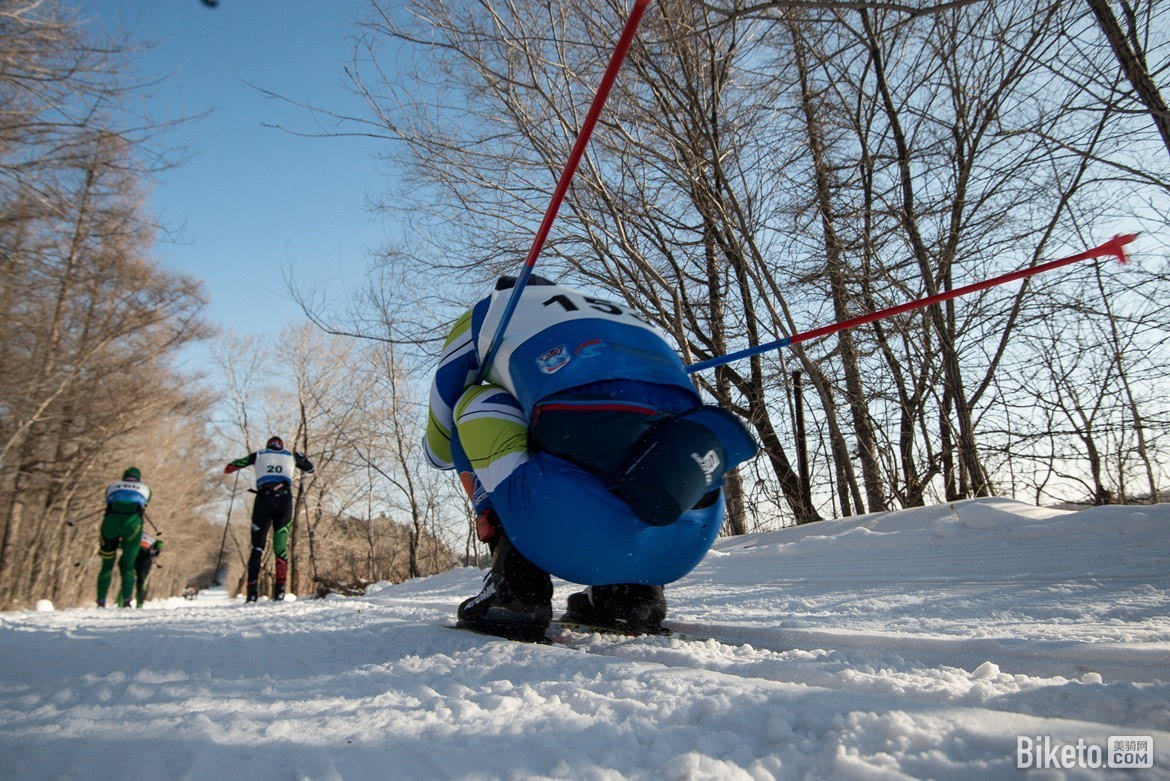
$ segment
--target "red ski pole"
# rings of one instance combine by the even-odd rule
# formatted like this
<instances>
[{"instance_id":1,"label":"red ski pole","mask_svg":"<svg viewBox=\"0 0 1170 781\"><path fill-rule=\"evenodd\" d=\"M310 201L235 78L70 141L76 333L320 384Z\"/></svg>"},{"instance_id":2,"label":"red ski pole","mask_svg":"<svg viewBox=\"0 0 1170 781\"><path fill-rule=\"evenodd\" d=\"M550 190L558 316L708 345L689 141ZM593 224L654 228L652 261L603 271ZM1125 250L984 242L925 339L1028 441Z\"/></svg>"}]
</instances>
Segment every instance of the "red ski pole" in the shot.
<instances>
[{"instance_id":1,"label":"red ski pole","mask_svg":"<svg viewBox=\"0 0 1170 781\"><path fill-rule=\"evenodd\" d=\"M733 361L835 333L840 331L979 291L1085 260L1113 255L1122 265L1128 262L1123 246L1136 239L1136 233L1116 236L1099 246L1078 254L1055 260L947 291L878 311L835 323L761 345L695 363L686 368L687 373L692 373Z\"/></svg>"},{"instance_id":2,"label":"red ski pole","mask_svg":"<svg viewBox=\"0 0 1170 781\"><path fill-rule=\"evenodd\" d=\"M635 0L634 5L583 123L527 256L522 270L516 281L478 372L476 382L482 382L491 366L507 326L518 302L519 297L531 274L587 145L592 132L625 57L649 0Z\"/></svg>"}]
</instances>

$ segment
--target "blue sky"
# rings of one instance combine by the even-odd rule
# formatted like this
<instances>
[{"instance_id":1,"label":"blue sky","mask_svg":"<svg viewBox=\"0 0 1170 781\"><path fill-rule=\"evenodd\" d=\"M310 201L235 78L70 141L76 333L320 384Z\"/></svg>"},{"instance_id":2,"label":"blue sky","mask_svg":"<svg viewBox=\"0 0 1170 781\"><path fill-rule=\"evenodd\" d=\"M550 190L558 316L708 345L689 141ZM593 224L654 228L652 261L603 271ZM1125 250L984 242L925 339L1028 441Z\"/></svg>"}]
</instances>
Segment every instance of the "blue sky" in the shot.
<instances>
[{"instance_id":1,"label":"blue sky","mask_svg":"<svg viewBox=\"0 0 1170 781\"><path fill-rule=\"evenodd\" d=\"M366 209L367 196L381 192L382 167L375 160L380 142L353 138L304 138L264 125L273 124L311 132L316 125L307 110L264 96L257 86L296 102L317 105L343 113L362 113L361 103L346 90L341 66L351 57L351 38L367 0L223 0L212 10L197 0L77 0L84 16L100 29L128 31L135 40L154 43L154 48L136 59L141 77L167 77L154 91L148 111L159 121L211 111L207 117L171 132L166 142L187 148L189 159L178 168L160 174L153 190L152 208L176 233L174 241L162 236L154 254L164 266L202 279L211 301L206 313L211 322L245 333L275 337L283 325L304 320L299 307L290 301L284 279L288 271L309 286L327 285L334 296L359 283L371 252L384 242L384 226Z\"/></svg>"}]
</instances>

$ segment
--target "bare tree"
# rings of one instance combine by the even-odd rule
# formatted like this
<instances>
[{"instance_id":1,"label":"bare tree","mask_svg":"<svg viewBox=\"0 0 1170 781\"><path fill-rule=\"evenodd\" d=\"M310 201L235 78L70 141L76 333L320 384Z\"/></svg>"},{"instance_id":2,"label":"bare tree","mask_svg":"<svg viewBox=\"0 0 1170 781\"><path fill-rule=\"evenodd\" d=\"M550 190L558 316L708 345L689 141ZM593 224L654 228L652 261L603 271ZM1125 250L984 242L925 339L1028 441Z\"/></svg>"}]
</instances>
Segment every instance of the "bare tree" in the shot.
<instances>
[{"instance_id":1,"label":"bare tree","mask_svg":"<svg viewBox=\"0 0 1170 781\"><path fill-rule=\"evenodd\" d=\"M0 570L7 600L27 598L29 582L11 577L17 553L35 540L56 540L59 531L69 543L72 532L57 525L69 518L77 489L95 492L114 470L111 460L127 460L125 445L150 441L132 437L184 409L192 413L199 409L198 394L183 390L188 381L169 369L169 361L179 348L205 334L197 318L202 303L195 281L160 271L147 258L149 235L137 213L141 207L128 157L132 149L118 136L98 135L91 156L75 174L73 193L64 189L55 215L24 223L6 237L4 252L15 261L3 268L4 288L20 294L5 296L4 329L15 337L4 347L8 370L0 419L0 457L6 470L0 490ZM60 556L56 556L40 576L59 584ZM55 171L61 188L68 169ZM94 469L109 471L99 477Z\"/></svg>"},{"instance_id":2,"label":"bare tree","mask_svg":"<svg viewBox=\"0 0 1170 781\"><path fill-rule=\"evenodd\" d=\"M1166 25L1165 3L1117 1L1125 21L1124 29L1107 0L1086 0L1100 30L1114 54L1118 65L1133 90L1133 97L1148 113L1164 144L1166 151L1170 155L1170 111L1147 61L1150 34L1160 25ZM1169 42L1163 39L1160 43L1165 47ZM1162 57L1167 56L1163 47Z\"/></svg>"},{"instance_id":3,"label":"bare tree","mask_svg":"<svg viewBox=\"0 0 1170 781\"><path fill-rule=\"evenodd\" d=\"M1011 0L1003 3L657 3L649 10L540 262L548 273L618 293L670 335L689 362L789 336L807 327L900 303L1043 260L1099 232L1128 203L1110 190L1110 178L1125 170L1150 191L1158 187L1156 170L1135 168L1119 149L1130 122L1112 82L1096 108L1082 85L1053 74L1085 37L1084 6ZM845 514L992 493L999 468L1026 491L1000 437L1027 429L1026 414L1005 397L1020 344L1046 344L1049 353L1071 348L1043 324L1059 307L1045 291L1057 281L1092 280L1092 266L1051 282L1040 280L970 296L697 377L702 390L752 421L763 443L770 476L753 467L742 492L744 511L728 527L738 533L771 497L797 522L818 518L820 506ZM377 21L366 28L369 55L351 72L371 111L361 126L392 141L386 152L408 172L385 201L423 231L409 254L392 257L424 270L410 287L454 292L516 266L560 169L626 9L617 1L450 4L441 1L403 10L374 3ZM792 420L784 392L793 361L812 381L820 442L812 443L817 498L810 504L786 456ZM1108 340L1115 365L1139 365L1123 329ZM1133 388L1128 414L1146 432L1152 423L1143 388ZM1149 484L1165 466L1148 441L1135 444Z\"/></svg>"}]
</instances>

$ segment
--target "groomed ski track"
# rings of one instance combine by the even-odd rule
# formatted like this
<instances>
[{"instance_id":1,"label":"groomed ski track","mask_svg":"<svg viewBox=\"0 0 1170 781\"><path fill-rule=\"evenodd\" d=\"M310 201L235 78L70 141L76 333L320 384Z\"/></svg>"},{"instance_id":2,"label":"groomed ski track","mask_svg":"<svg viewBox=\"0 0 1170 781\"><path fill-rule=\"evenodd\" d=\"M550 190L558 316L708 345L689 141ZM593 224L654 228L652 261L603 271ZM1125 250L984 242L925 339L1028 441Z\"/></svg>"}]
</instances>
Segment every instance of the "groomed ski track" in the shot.
<instances>
[{"instance_id":1,"label":"groomed ski track","mask_svg":"<svg viewBox=\"0 0 1170 781\"><path fill-rule=\"evenodd\" d=\"M1112 735L1151 735L1156 746L1150 770L1064 770L1064 778L1168 778L1170 758L1170 505L1094 509L1065 514L994 499L869 516L720 541L694 573L667 589L671 628L713 640L592 635L579 648L527 644L449 630L457 603L479 589L481 572L466 568L397 585L379 584L360 597L246 605L221 595L153 602L145 609L0 613L0 762L7 778L122 777L125 758L150 745L150 778L458 779L533 778L600 779L1017 778L1017 737L1046 736L1058 744L1100 743ZM558 582L554 605L559 610L575 586Z\"/></svg>"}]
</instances>

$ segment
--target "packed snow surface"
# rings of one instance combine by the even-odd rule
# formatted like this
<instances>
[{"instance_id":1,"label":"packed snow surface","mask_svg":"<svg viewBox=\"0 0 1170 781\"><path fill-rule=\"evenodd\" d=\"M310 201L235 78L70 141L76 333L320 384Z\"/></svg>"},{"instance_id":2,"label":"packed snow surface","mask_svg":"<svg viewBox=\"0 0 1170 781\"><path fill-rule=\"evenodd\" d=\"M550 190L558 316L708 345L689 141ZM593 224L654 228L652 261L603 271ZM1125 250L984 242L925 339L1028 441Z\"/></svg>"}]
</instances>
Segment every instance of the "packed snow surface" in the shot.
<instances>
[{"instance_id":1,"label":"packed snow surface","mask_svg":"<svg viewBox=\"0 0 1170 781\"><path fill-rule=\"evenodd\" d=\"M1170 504L1095 508L1068 514L1002 499L987 499L833 521L721 540L693 573L667 588L671 627L692 638L576 635L548 646L510 642L449 628L458 602L480 589L482 572L468 568L396 585L376 584L365 596L251 605L214 593L151 602L143 609L25 611L0 614L0 777L11 779L647 779L1003 779L1029 775L1018 769L1020 738L1054 746L1106 746L1109 736L1149 736L1154 745L1149 769L1046 769L1034 778L1170 778ZM576 586L558 581L554 610Z\"/></svg>"}]
</instances>

